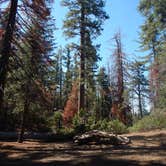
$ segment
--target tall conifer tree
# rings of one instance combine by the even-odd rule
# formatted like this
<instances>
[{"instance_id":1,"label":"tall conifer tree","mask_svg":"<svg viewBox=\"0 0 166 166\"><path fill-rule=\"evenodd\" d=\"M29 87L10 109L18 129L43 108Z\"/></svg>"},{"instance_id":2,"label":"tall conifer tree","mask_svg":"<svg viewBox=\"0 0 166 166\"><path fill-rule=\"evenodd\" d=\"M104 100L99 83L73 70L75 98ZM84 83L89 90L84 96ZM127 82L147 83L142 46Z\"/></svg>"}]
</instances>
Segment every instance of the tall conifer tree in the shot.
<instances>
[{"instance_id":1,"label":"tall conifer tree","mask_svg":"<svg viewBox=\"0 0 166 166\"><path fill-rule=\"evenodd\" d=\"M91 55L86 55L86 37L88 34L90 39L95 38L101 33L103 23L108 17L105 11L104 10L104 6L105 4L103 0L93 0L95 1L87 0L63 0L61 5L68 7L69 11L64 22L64 29L65 29L64 33L65 33L67 37L72 38L78 36L80 41L80 45L79 43L78 45L80 60L80 64L79 89L79 99L78 110L85 109L85 79L86 75L85 74L87 69L86 68L86 58Z\"/></svg>"}]
</instances>

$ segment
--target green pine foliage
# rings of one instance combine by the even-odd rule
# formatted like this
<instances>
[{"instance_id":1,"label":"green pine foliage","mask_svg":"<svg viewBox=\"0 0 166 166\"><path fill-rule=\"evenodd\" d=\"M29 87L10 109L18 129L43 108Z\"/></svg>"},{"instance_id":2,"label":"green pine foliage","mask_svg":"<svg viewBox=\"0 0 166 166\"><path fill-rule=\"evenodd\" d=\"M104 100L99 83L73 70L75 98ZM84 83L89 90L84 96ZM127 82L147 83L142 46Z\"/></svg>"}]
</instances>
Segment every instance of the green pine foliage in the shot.
<instances>
[{"instance_id":1,"label":"green pine foliage","mask_svg":"<svg viewBox=\"0 0 166 166\"><path fill-rule=\"evenodd\" d=\"M164 70L165 62L165 50L166 40L165 36L166 28L165 24L166 8L166 1L164 0L157 0L159 1L151 0L152 1L146 0L141 0L138 9L145 19L144 23L141 27L140 40L143 50L147 50L151 52L148 56L150 65L151 73L151 93L152 101L154 106L154 110L156 108L164 107L162 106L166 104L164 102L165 94L166 94L164 84L165 86L165 77L166 77L163 71L166 71ZM161 105L160 101L162 101Z\"/></svg>"},{"instance_id":2,"label":"green pine foliage","mask_svg":"<svg viewBox=\"0 0 166 166\"><path fill-rule=\"evenodd\" d=\"M136 99L138 111L141 118L144 116L144 112L145 106L144 104L146 100L147 102L149 98L149 82L145 75L146 70L147 72L145 65L146 63L142 61L143 62L139 61L136 60L130 64L130 82L129 80L130 88L130 93L134 96L132 96L131 100L135 101Z\"/></svg>"}]
</instances>

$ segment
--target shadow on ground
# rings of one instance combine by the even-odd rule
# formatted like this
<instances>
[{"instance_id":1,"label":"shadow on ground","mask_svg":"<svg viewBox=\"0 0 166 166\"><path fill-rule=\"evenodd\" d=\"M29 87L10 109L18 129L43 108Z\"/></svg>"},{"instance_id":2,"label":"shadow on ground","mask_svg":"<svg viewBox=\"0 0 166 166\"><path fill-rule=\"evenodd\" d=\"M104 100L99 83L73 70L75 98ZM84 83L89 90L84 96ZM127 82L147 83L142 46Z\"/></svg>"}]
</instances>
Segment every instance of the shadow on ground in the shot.
<instances>
[{"instance_id":1,"label":"shadow on ground","mask_svg":"<svg viewBox=\"0 0 166 166\"><path fill-rule=\"evenodd\" d=\"M141 165L150 166L166 166L166 145L164 141L166 141L166 135L161 133L155 135L149 136L139 135L129 137L132 139L132 143L128 145L118 146L115 147L107 145L101 145L95 146L97 145L89 146L91 145L75 146L72 142L58 143L50 143L34 141L27 141L23 144L19 144L15 142L0 142L0 165L5 166L137 166Z\"/></svg>"}]
</instances>

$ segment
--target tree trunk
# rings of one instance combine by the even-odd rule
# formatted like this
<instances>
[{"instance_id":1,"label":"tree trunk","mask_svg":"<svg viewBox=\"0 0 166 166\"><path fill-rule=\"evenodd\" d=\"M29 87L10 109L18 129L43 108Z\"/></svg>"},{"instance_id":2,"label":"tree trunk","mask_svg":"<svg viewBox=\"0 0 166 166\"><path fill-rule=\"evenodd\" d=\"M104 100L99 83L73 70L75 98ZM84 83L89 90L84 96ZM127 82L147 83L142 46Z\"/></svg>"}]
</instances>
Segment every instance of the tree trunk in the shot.
<instances>
[{"instance_id":1,"label":"tree trunk","mask_svg":"<svg viewBox=\"0 0 166 166\"><path fill-rule=\"evenodd\" d=\"M63 80L62 76L63 78L62 73L62 56L60 56L60 74L59 87L60 88L59 91L59 109L63 109L62 100L62 78Z\"/></svg>"},{"instance_id":2,"label":"tree trunk","mask_svg":"<svg viewBox=\"0 0 166 166\"><path fill-rule=\"evenodd\" d=\"M154 62L153 67L154 72L153 75L153 81L154 87L151 88L155 88L151 91L153 91L153 99L154 111L156 107L157 107L159 95L159 77L158 79L159 71L159 64L158 57L155 45L155 43L154 45L155 41L152 41L152 45L153 59L153 64Z\"/></svg>"},{"instance_id":3,"label":"tree trunk","mask_svg":"<svg viewBox=\"0 0 166 166\"><path fill-rule=\"evenodd\" d=\"M141 118L143 118L143 114L142 105L141 93L141 89L139 84L138 87L138 105L139 103L138 107L139 105L139 110Z\"/></svg>"},{"instance_id":4,"label":"tree trunk","mask_svg":"<svg viewBox=\"0 0 166 166\"><path fill-rule=\"evenodd\" d=\"M85 36L85 27L84 23L85 19L85 15L84 11L85 12L84 6L82 3L81 14L81 18L80 33L80 76L79 80L80 78L79 83L79 96L78 100L79 98L78 105L78 111L83 110L84 110L85 102L85 82L84 84L85 78L85 57L84 52L85 52L84 48Z\"/></svg>"},{"instance_id":5,"label":"tree trunk","mask_svg":"<svg viewBox=\"0 0 166 166\"><path fill-rule=\"evenodd\" d=\"M118 72L117 70L118 74L117 72L118 76L118 98L120 99L118 99L120 104L124 103L123 102L123 94L124 90L123 75L123 60L122 53L121 42L120 33L118 33L115 38L117 46L117 62Z\"/></svg>"},{"instance_id":6,"label":"tree trunk","mask_svg":"<svg viewBox=\"0 0 166 166\"><path fill-rule=\"evenodd\" d=\"M26 86L25 89L26 87L25 91L25 95L24 108L22 114L21 122L20 127L20 131L18 137L18 142L21 143L24 141L24 133L26 124L27 118L28 115L27 115L29 111L29 107L30 103L29 98L29 90L28 86L30 86L30 82L29 80L25 86Z\"/></svg>"},{"instance_id":7,"label":"tree trunk","mask_svg":"<svg viewBox=\"0 0 166 166\"><path fill-rule=\"evenodd\" d=\"M27 113L29 109L29 104L28 97L25 101L24 105L24 109L22 113L22 116L20 128L20 132L18 138L18 142L21 143L24 141L24 134L26 123L26 119Z\"/></svg>"},{"instance_id":8,"label":"tree trunk","mask_svg":"<svg viewBox=\"0 0 166 166\"><path fill-rule=\"evenodd\" d=\"M9 17L5 33L3 40L2 47L0 62L0 111L2 111L3 107L3 101L4 91L5 83L7 75L9 59L10 55L11 47L11 43L14 29L16 16L17 10L18 0L11 0L11 5L10 10Z\"/></svg>"}]
</instances>

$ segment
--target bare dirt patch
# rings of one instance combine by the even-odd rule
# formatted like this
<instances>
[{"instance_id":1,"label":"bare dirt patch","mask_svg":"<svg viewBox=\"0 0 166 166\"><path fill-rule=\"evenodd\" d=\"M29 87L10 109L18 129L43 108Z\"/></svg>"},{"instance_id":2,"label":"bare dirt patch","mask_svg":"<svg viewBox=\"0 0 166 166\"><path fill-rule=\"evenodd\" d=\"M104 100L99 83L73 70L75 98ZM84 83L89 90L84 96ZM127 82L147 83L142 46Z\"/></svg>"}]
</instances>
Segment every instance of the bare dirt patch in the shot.
<instances>
[{"instance_id":1,"label":"bare dirt patch","mask_svg":"<svg viewBox=\"0 0 166 166\"><path fill-rule=\"evenodd\" d=\"M60 143L54 142L43 142L31 140L28 140L21 144L14 142L0 142L0 165L5 166L9 165L16 166L49 166L111 166L136 166L141 165L158 166L162 166L166 165L166 130L159 131L154 131L139 133L135 133L124 135L131 138L131 143L127 145L116 146L106 145L85 145L79 146L75 145L71 142Z\"/></svg>"}]
</instances>

